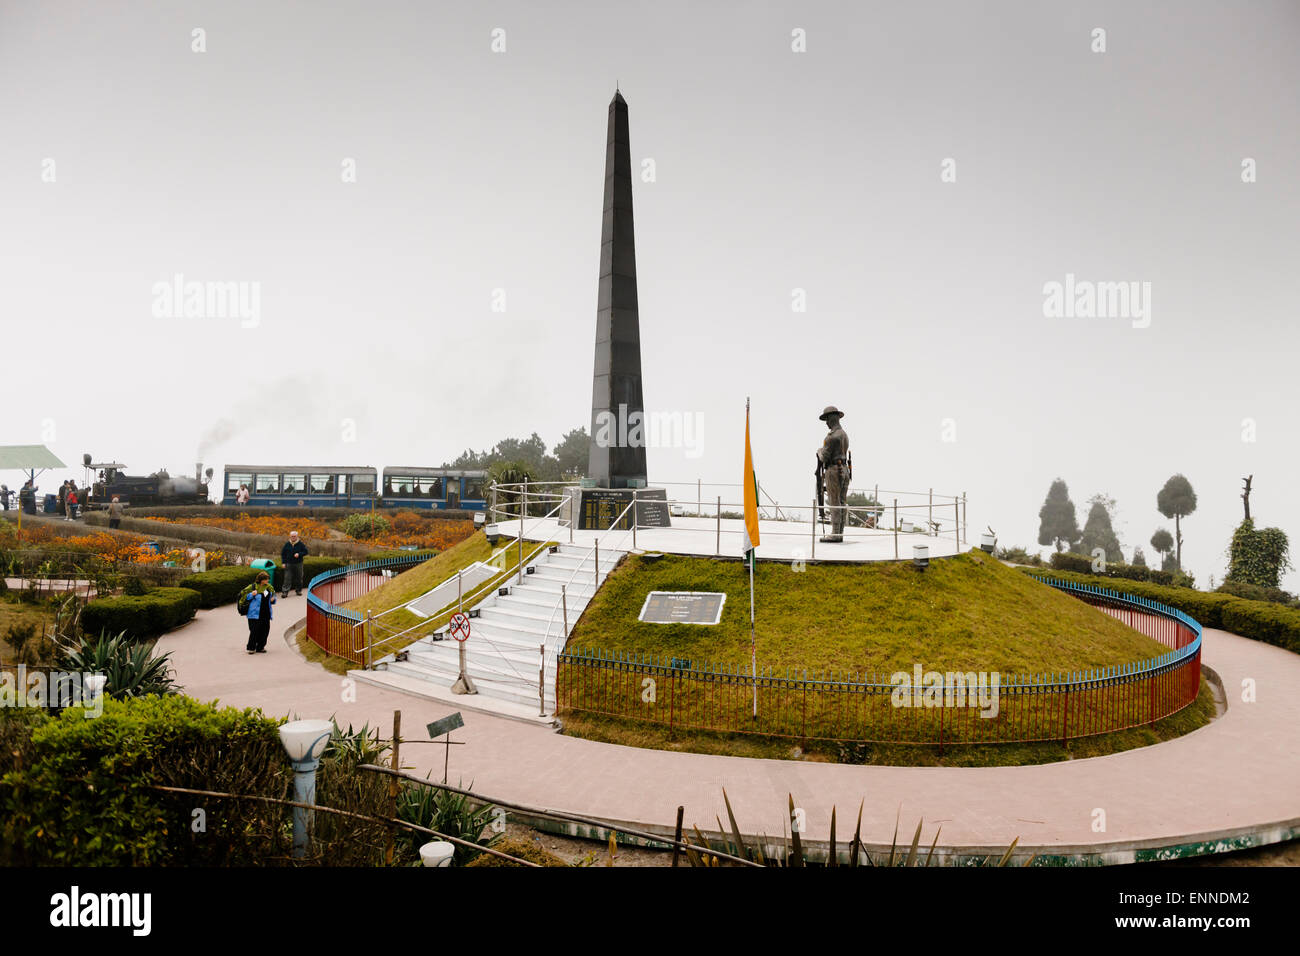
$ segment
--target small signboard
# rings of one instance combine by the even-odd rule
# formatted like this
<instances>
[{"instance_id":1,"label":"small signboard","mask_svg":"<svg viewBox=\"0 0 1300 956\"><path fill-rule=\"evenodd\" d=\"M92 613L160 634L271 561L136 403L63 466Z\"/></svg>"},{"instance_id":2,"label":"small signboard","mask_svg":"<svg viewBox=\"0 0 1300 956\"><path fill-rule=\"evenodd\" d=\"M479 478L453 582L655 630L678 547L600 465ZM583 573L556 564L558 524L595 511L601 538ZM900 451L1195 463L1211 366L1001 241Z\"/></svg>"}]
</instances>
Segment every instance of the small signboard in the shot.
<instances>
[{"instance_id":1,"label":"small signboard","mask_svg":"<svg viewBox=\"0 0 1300 956\"><path fill-rule=\"evenodd\" d=\"M687 592L651 591L647 596L639 616L640 621L648 623L684 623L716 626L719 622L727 594L719 592Z\"/></svg>"},{"instance_id":2,"label":"small signboard","mask_svg":"<svg viewBox=\"0 0 1300 956\"><path fill-rule=\"evenodd\" d=\"M450 632L455 639L462 642L468 640L471 632L470 619L465 613L461 612L452 616L450 620Z\"/></svg>"},{"instance_id":3,"label":"small signboard","mask_svg":"<svg viewBox=\"0 0 1300 956\"><path fill-rule=\"evenodd\" d=\"M431 739L448 734L452 731L464 726L461 712L456 712L446 717L428 724L427 729Z\"/></svg>"}]
</instances>

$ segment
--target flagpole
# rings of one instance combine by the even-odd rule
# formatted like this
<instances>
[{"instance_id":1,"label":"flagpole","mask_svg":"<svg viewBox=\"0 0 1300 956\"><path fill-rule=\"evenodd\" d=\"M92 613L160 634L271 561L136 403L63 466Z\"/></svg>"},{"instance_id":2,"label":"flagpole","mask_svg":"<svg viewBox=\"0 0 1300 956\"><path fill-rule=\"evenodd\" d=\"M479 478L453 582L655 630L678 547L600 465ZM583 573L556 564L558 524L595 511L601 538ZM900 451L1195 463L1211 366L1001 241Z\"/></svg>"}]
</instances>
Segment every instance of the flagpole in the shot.
<instances>
[{"instance_id":1,"label":"flagpole","mask_svg":"<svg viewBox=\"0 0 1300 956\"><path fill-rule=\"evenodd\" d=\"M749 558L750 613L751 635L751 682L753 698L753 721L757 720L757 687L756 654L755 609L754 582L754 567L756 563L756 547L750 549ZM746 443L748 452L749 438L749 422L750 400L747 395L746 406ZM746 476L746 481L753 480L752 474Z\"/></svg>"}]
</instances>

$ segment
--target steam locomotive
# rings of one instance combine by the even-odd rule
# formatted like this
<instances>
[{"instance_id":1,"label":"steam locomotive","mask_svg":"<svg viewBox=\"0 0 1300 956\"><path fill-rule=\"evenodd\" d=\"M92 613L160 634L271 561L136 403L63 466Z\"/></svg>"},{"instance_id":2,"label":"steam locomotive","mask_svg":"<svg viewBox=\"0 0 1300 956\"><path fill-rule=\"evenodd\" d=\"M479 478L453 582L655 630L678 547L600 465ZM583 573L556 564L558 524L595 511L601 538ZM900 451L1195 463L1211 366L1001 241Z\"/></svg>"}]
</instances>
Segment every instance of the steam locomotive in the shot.
<instances>
[{"instance_id":1,"label":"steam locomotive","mask_svg":"<svg viewBox=\"0 0 1300 956\"><path fill-rule=\"evenodd\" d=\"M119 463L94 463L87 453L83 458L83 466L97 473L97 479L91 485L91 493L82 507L92 509L106 508L114 496L118 496L121 503L137 506L150 505L185 505L208 504L208 483L213 475L213 468L208 468L205 475L201 463L196 464L194 477L171 477L164 468L148 476L129 476L125 472L126 465Z\"/></svg>"}]
</instances>

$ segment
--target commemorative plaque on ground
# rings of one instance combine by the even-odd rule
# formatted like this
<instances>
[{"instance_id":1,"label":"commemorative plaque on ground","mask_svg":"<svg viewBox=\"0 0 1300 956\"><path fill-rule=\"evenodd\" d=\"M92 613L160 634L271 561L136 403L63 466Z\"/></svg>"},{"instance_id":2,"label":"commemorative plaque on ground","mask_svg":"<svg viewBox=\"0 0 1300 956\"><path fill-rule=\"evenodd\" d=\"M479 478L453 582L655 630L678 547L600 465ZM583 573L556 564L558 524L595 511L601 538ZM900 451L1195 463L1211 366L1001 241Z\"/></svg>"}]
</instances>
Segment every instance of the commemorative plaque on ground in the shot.
<instances>
[{"instance_id":1,"label":"commemorative plaque on ground","mask_svg":"<svg viewBox=\"0 0 1300 956\"><path fill-rule=\"evenodd\" d=\"M706 625L717 625L727 594L719 592L680 592L652 591L648 594L639 616L640 621L650 623L686 623Z\"/></svg>"}]
</instances>

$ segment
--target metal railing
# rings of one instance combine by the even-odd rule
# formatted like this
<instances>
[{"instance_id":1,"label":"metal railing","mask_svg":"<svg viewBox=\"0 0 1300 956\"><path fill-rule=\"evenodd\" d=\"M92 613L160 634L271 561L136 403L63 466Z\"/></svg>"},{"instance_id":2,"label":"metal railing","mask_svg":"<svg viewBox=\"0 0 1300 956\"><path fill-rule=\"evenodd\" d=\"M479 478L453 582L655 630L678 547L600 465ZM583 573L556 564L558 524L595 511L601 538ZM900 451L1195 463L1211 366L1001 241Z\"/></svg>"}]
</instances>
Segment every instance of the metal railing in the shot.
<instances>
[{"instance_id":1,"label":"metal railing","mask_svg":"<svg viewBox=\"0 0 1300 956\"><path fill-rule=\"evenodd\" d=\"M951 540L957 551L968 545L967 495L936 494L932 488L922 492L893 491L875 486L868 488L850 488L847 496L863 494L870 503L839 506L845 513L846 532L855 539L863 537L892 538L895 560L911 556L901 553L910 535ZM809 557L815 561L819 535L827 532L834 508L810 498L808 505L781 504L759 487L761 521L791 524L791 531L765 527L764 537L803 537L809 541ZM697 499L674 498L637 500L640 489L633 490L634 504L661 504L680 518L714 518L715 556L739 552L739 548L723 551L723 534L740 539L741 531L721 528L723 517L738 518L743 514L744 501L726 501L719 494L711 501L703 500L703 487L740 489L741 485L696 481ZM493 484L491 492L493 501L504 495L520 514L527 514L531 500L552 501L560 498L562 508L568 491L582 486L575 482ZM635 541L637 530L651 527L640 522L640 507L636 507L629 522L626 508L608 527L619 528L625 521ZM498 520L516 520L508 509L492 504L488 513ZM568 528L573 543L574 520L561 518L557 523ZM670 533L683 528L654 525L653 531ZM687 482L659 482L665 487L687 485ZM564 492L536 491L539 485ZM700 528L692 526L683 530L698 532ZM806 507L810 517L801 517ZM685 510L693 505L694 513Z\"/></svg>"},{"instance_id":2,"label":"metal railing","mask_svg":"<svg viewBox=\"0 0 1300 956\"><path fill-rule=\"evenodd\" d=\"M391 614L406 609L405 603L376 614L367 611L366 615L338 605L364 595L387 580L382 571L406 570L430 559L430 555L422 554L377 560L333 570L314 577L308 585L307 633L310 639L328 653L344 658L366 669L373 668L375 649L380 646L418 639L422 632L436 630L438 620L446 615L446 609L409 627L398 629L377 622ZM522 580L525 568L546 546L545 541L524 554L528 530L521 527L516 567L502 566L502 572L458 597L458 607L468 604L472 607L488 596L513 574ZM519 682L531 687L532 679L519 674L507 658L501 654ZM562 503L532 523L534 530L559 511ZM497 554L507 555L507 548Z\"/></svg>"},{"instance_id":3,"label":"metal railing","mask_svg":"<svg viewBox=\"0 0 1300 956\"><path fill-rule=\"evenodd\" d=\"M1156 723L1194 702L1200 689L1201 625L1186 614L1166 605L1100 588L1042 577L1044 583L1085 600L1171 649L1149 660L1067 673L1002 675L981 685L978 675L944 673L942 683L915 685L894 675L816 674L787 670L782 676L769 669L755 678L746 664L728 667L632 653L610 653L569 647L557 656L556 713L574 712L661 725L670 730L708 731L842 742L929 745L1059 742Z\"/></svg>"}]
</instances>

